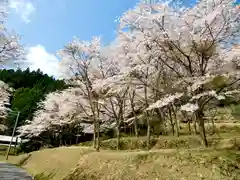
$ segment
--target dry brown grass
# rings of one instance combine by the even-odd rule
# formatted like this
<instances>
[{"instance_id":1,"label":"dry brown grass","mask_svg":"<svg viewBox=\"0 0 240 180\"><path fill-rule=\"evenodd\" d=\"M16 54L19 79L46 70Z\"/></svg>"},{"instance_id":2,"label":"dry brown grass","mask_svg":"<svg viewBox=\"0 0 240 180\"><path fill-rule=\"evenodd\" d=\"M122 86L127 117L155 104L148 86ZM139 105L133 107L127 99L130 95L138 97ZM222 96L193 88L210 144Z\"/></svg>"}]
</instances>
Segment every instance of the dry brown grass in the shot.
<instances>
[{"instance_id":1,"label":"dry brown grass","mask_svg":"<svg viewBox=\"0 0 240 180\"><path fill-rule=\"evenodd\" d=\"M101 142L101 148L106 150L103 150L99 153L93 152L94 153L84 155L80 160L77 168L70 173L64 180L219 180L223 179L230 180L240 180L240 156L239 152L240 148L240 128L239 124L226 123L216 124L216 134L207 137L211 148L207 149L202 148L201 141L199 136L190 136L186 135L178 137L168 136L160 136L160 138L153 138L151 142L152 149L149 151L140 151L146 147L146 138L138 138L138 139L129 137L121 138L120 145L121 151L112 151L116 149L116 139L111 139ZM211 132L211 124L207 125L207 130Z\"/></svg>"},{"instance_id":2,"label":"dry brown grass","mask_svg":"<svg viewBox=\"0 0 240 180\"><path fill-rule=\"evenodd\" d=\"M9 162L17 164L25 159L27 160L23 164L23 168L33 175L39 177L35 180L219 180L223 179L228 180L240 180L240 128L239 124L223 123L216 124L217 133L207 137L211 148L206 149L202 148L201 141L199 136L193 136L185 135L179 137L167 136L154 137L151 142L152 149L149 151L144 151L146 144L146 137L137 138L129 137L121 138L121 151L116 151L116 139L110 139L101 142L101 152L96 152L90 147L83 146L63 147L51 149L46 149L34 152L28 160L24 154L18 157L9 156ZM0 161L5 159L0 156ZM88 142L83 145L89 145Z\"/></svg>"},{"instance_id":3,"label":"dry brown grass","mask_svg":"<svg viewBox=\"0 0 240 180\"><path fill-rule=\"evenodd\" d=\"M159 138L153 137L151 140L151 149L182 149L201 148L202 146L202 142L199 136L193 136L186 135L178 137L170 136L160 136ZM215 134L213 135L208 137L208 140L209 144L212 148L221 149L227 148L228 149L240 149L240 134L228 133L222 133L220 134ZM120 150L146 150L147 145L147 141L146 137L141 137L137 138L133 137L122 137L120 140ZM103 141L100 143L101 149L108 150L116 150L116 140L115 138ZM84 143L80 146L84 147L93 143Z\"/></svg>"},{"instance_id":4,"label":"dry brown grass","mask_svg":"<svg viewBox=\"0 0 240 180\"><path fill-rule=\"evenodd\" d=\"M63 177L67 175L72 169L76 167L78 162L82 155L83 155L92 151L94 150L90 148L68 147L58 147L60 148L46 149L42 150L31 153L32 155L22 167L22 168L26 169L29 173L35 176L42 173L47 176L51 174L54 176L50 179L52 180L60 180L62 176ZM23 158L24 155L22 155L18 158Z\"/></svg>"},{"instance_id":5,"label":"dry brown grass","mask_svg":"<svg viewBox=\"0 0 240 180\"><path fill-rule=\"evenodd\" d=\"M225 133L238 134L239 136L240 132L240 123L235 123L219 122L221 123L217 123L213 124L215 125L215 132L219 134L221 133ZM189 134L188 125L186 124L181 123L181 127L180 132L182 135L186 135ZM211 134L213 130L212 129L212 124L210 123L205 123L206 132L209 134ZM193 126L192 128L192 132L194 130Z\"/></svg>"},{"instance_id":6,"label":"dry brown grass","mask_svg":"<svg viewBox=\"0 0 240 180\"><path fill-rule=\"evenodd\" d=\"M99 153L96 152L82 156L76 169L71 172L64 180L204 180L210 180L233 179L237 180L240 167L238 167L238 171L229 171L231 164L226 160L231 153L223 151L211 151L211 154L208 150L202 151L198 151L194 150L190 151L184 150L179 151L175 150L165 150L164 151L160 150L156 150L148 152L144 151L134 152L121 152L103 151ZM224 161L225 170L221 169L219 164ZM222 160L218 157L221 155ZM233 163L234 167L237 163Z\"/></svg>"},{"instance_id":7,"label":"dry brown grass","mask_svg":"<svg viewBox=\"0 0 240 180\"><path fill-rule=\"evenodd\" d=\"M32 155L23 167L29 172L34 175L44 174L38 177L45 177L51 174L51 178L39 178L36 180L61 180L62 178L65 180L131 180L181 180L219 180L224 179L239 180L240 174L240 152L233 151L206 149L202 149L198 148L189 150L183 149L153 149L149 151L121 151L103 150L99 152L95 152L93 149L84 147L72 147L68 148L62 147L61 148L51 149L47 149L32 153ZM16 163L21 158L23 158L27 155L22 155L9 160Z\"/></svg>"},{"instance_id":8,"label":"dry brown grass","mask_svg":"<svg viewBox=\"0 0 240 180\"><path fill-rule=\"evenodd\" d=\"M9 156L8 159L7 163L8 162L9 162L13 164L15 164L18 160L19 162L20 157L18 156ZM4 163L5 159L5 155L0 155L0 162L3 161Z\"/></svg>"}]
</instances>

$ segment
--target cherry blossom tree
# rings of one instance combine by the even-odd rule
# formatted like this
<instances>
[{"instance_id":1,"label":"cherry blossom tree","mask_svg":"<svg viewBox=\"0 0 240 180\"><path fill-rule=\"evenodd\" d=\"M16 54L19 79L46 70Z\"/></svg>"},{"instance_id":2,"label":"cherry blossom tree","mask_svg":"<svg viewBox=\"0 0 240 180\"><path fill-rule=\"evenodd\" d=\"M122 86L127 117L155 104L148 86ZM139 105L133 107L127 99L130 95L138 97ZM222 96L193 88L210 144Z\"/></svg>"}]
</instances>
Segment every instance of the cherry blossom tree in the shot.
<instances>
[{"instance_id":1,"label":"cherry blossom tree","mask_svg":"<svg viewBox=\"0 0 240 180\"><path fill-rule=\"evenodd\" d=\"M59 92L55 92L51 93L46 96L45 100L41 101L38 105L39 110L34 113L33 121L27 121L27 123L19 128L18 131L20 134L19 136L30 138L40 137L46 133L56 135L58 135L60 140L60 146L62 143L61 138L63 131L67 129L67 127L73 127L77 128L83 120L87 121L86 116L82 116L83 112L88 111L89 113L90 109L87 103L87 99L83 95L83 94L79 88L69 88Z\"/></svg>"},{"instance_id":2,"label":"cherry blossom tree","mask_svg":"<svg viewBox=\"0 0 240 180\"><path fill-rule=\"evenodd\" d=\"M9 110L11 109L6 106L9 105L10 98L11 92L14 89L11 89L8 85L1 81L0 82L0 130L2 131L6 130L6 126L3 124L5 124L4 120L5 120L7 116L9 111L11 111Z\"/></svg>"},{"instance_id":3,"label":"cherry blossom tree","mask_svg":"<svg viewBox=\"0 0 240 180\"><path fill-rule=\"evenodd\" d=\"M135 136L137 137L139 136L138 131L138 121L135 104L136 104L135 99L136 101L136 89L134 88L137 88L133 86L133 88L130 88L128 95L130 102L131 110L133 114L134 120L134 128Z\"/></svg>"},{"instance_id":4,"label":"cherry blossom tree","mask_svg":"<svg viewBox=\"0 0 240 180\"><path fill-rule=\"evenodd\" d=\"M121 82L117 81L114 83L113 81L107 88L107 90L105 89L106 87L99 89L97 90L104 91L104 95L102 92L101 94L101 98L104 103L102 105L103 109L105 112L109 117L110 120L111 118L115 120L114 124L116 124L117 147L117 150L119 150L120 146L120 131L121 125L124 121L124 117L126 106L127 95L129 88L128 86L122 84L118 84ZM96 85L95 88L97 88ZM110 79L105 79L108 80Z\"/></svg>"},{"instance_id":5,"label":"cherry blossom tree","mask_svg":"<svg viewBox=\"0 0 240 180\"><path fill-rule=\"evenodd\" d=\"M33 121L26 121L26 124L18 128L19 136L28 138L33 139L43 138L43 137L59 139L60 140L59 144L62 145L63 143L63 134L73 130L77 133L88 133L93 134L91 125L94 124L92 116L92 113L88 98L85 95L79 87L71 87L62 91L50 93L45 98L45 100L41 101L38 105L39 110L34 113ZM100 122L106 121L110 117L100 112L101 110L99 104L103 104L102 102L98 102L98 112L96 117L98 118ZM101 129L101 131L106 131L106 124L102 123Z\"/></svg>"},{"instance_id":6,"label":"cherry blossom tree","mask_svg":"<svg viewBox=\"0 0 240 180\"><path fill-rule=\"evenodd\" d=\"M0 6L0 65L4 65L10 62L16 62L17 64L17 60L22 60L24 57L24 51L23 47L19 42L20 38L17 34L6 29L5 24L7 16L8 5L7 2L3 1Z\"/></svg>"},{"instance_id":7,"label":"cherry blossom tree","mask_svg":"<svg viewBox=\"0 0 240 180\"><path fill-rule=\"evenodd\" d=\"M117 147L119 147L120 135L120 126L123 121L135 122L135 133L138 137L137 131L139 118L145 118L147 122L147 144L149 149L153 119L156 115L160 123L170 122L173 134L179 135L178 119L181 114L188 119L188 123L193 122L196 131L196 124L198 124L201 137L204 145L208 145L205 129L204 120L205 113L219 101L239 92L239 67L240 54L238 45L240 38L240 9L233 7L234 0L201 0L194 6L190 8L183 7L174 1L164 2L156 4L141 3L135 8L124 13L119 20L119 32L113 43L106 47L101 47L99 38L95 37L89 42L81 41L75 38L58 53L61 59L60 69L68 82L72 87L66 91L49 94L44 102L40 103L41 110L37 111L32 122L20 128L21 134L25 134L37 136L42 132L54 129L61 132L61 128L68 124L73 124L84 119L93 121L94 131L94 145L98 151L100 144L99 138L101 122L114 122L117 130Z\"/></svg>"},{"instance_id":8,"label":"cherry blossom tree","mask_svg":"<svg viewBox=\"0 0 240 180\"><path fill-rule=\"evenodd\" d=\"M132 43L141 49L132 49L132 59L140 61L150 56L167 69L172 72L171 79L176 82L180 80L182 84L178 86L187 93L190 101L194 101L199 107L195 114L199 123L200 130L204 145L207 146L207 143L203 117L204 115L204 109L213 98L223 98L219 93L226 91L229 87L238 82L236 70L233 65L239 60L239 54L233 51L232 46L239 41L240 29L240 25L239 21L240 17L239 9L233 7L234 0L216 0L206 1L202 0L192 8L176 8L168 3L163 4L161 8L148 5L140 6L125 13L120 19L120 25L121 29L129 28L134 29L130 34L134 37ZM213 81L222 77L222 80L227 81L232 83L223 83L219 86L215 86L210 90L203 87L207 82L210 75ZM149 13L149 10L154 10L154 13ZM192 87L197 85L197 89ZM150 62L146 65L149 67ZM142 65L147 63L140 63Z\"/></svg>"},{"instance_id":9,"label":"cherry blossom tree","mask_svg":"<svg viewBox=\"0 0 240 180\"><path fill-rule=\"evenodd\" d=\"M96 68L94 63L98 63L100 58L100 38L94 37L91 42L80 41L80 40L74 37L73 41L66 45L59 53L60 59L61 57L60 68L63 73L69 77L75 76L77 83L78 88L80 88L84 95L88 100L89 105L91 110L91 116L94 122L94 146L98 151L100 146L99 141L99 128L100 128L98 116L98 101L98 95L94 92L92 87L93 85L93 81L101 76L100 72Z\"/></svg>"}]
</instances>

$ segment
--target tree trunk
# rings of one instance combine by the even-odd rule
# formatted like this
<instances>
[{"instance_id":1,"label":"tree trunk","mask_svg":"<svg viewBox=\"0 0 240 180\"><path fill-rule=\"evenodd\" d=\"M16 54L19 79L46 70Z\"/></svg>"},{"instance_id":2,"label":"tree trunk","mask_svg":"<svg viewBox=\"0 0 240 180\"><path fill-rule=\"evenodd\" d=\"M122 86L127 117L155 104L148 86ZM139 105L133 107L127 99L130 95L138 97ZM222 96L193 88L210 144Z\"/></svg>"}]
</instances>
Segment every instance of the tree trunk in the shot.
<instances>
[{"instance_id":1,"label":"tree trunk","mask_svg":"<svg viewBox=\"0 0 240 180\"><path fill-rule=\"evenodd\" d=\"M204 124L204 120L201 116L199 119L199 127L200 133L202 140L204 146L207 147L208 147L208 142L206 137L206 133Z\"/></svg>"},{"instance_id":2,"label":"tree trunk","mask_svg":"<svg viewBox=\"0 0 240 180\"><path fill-rule=\"evenodd\" d=\"M177 137L179 137L180 133L179 133L179 126L178 126L178 121L177 121L177 118L176 115L174 115L175 117L174 118L175 127L176 127L176 133L177 133ZM175 114L175 113L174 113Z\"/></svg>"},{"instance_id":3,"label":"tree trunk","mask_svg":"<svg viewBox=\"0 0 240 180\"><path fill-rule=\"evenodd\" d=\"M134 129L136 138L137 137L139 136L138 131L138 124L136 116L134 122Z\"/></svg>"},{"instance_id":4,"label":"tree trunk","mask_svg":"<svg viewBox=\"0 0 240 180\"><path fill-rule=\"evenodd\" d=\"M99 120L97 120L96 125L96 151L98 151L99 153L100 147L100 124Z\"/></svg>"},{"instance_id":5,"label":"tree trunk","mask_svg":"<svg viewBox=\"0 0 240 180\"><path fill-rule=\"evenodd\" d=\"M160 109L157 109L157 114L159 118L159 128L158 137L162 134L164 133L164 135L167 128L165 122L164 116L162 112L161 113Z\"/></svg>"},{"instance_id":6,"label":"tree trunk","mask_svg":"<svg viewBox=\"0 0 240 180\"><path fill-rule=\"evenodd\" d=\"M188 120L188 127L189 133L191 136L192 131L191 133L191 123L189 118Z\"/></svg>"},{"instance_id":7,"label":"tree trunk","mask_svg":"<svg viewBox=\"0 0 240 180\"><path fill-rule=\"evenodd\" d=\"M150 149L151 147L150 141L151 139L151 130L150 119L149 118L151 117L147 117L147 149Z\"/></svg>"},{"instance_id":8,"label":"tree trunk","mask_svg":"<svg viewBox=\"0 0 240 180\"><path fill-rule=\"evenodd\" d=\"M169 108L168 107L169 112L169 116L172 129L172 134L174 137L175 133L175 130L172 117L171 109Z\"/></svg>"},{"instance_id":9,"label":"tree trunk","mask_svg":"<svg viewBox=\"0 0 240 180\"><path fill-rule=\"evenodd\" d=\"M215 132L215 129L214 118L211 119L212 125L212 134L216 133Z\"/></svg>"},{"instance_id":10,"label":"tree trunk","mask_svg":"<svg viewBox=\"0 0 240 180\"><path fill-rule=\"evenodd\" d=\"M179 126L176 118L174 118L176 130L176 134L178 138L180 135L179 130Z\"/></svg>"},{"instance_id":11,"label":"tree trunk","mask_svg":"<svg viewBox=\"0 0 240 180\"><path fill-rule=\"evenodd\" d=\"M134 120L134 126L135 136L138 137L139 136L138 133L138 124L137 119L138 121L137 116L135 110L134 103L135 91L133 91L132 93L132 97L130 94L130 98L131 108L135 119Z\"/></svg>"},{"instance_id":12,"label":"tree trunk","mask_svg":"<svg viewBox=\"0 0 240 180\"><path fill-rule=\"evenodd\" d=\"M117 147L116 147L118 151L120 148L120 124L118 120L117 122L116 135L117 140L116 144L117 142Z\"/></svg>"},{"instance_id":13,"label":"tree trunk","mask_svg":"<svg viewBox=\"0 0 240 180\"><path fill-rule=\"evenodd\" d=\"M59 138L59 146L62 146L63 144L63 142L62 139L63 141L62 136L60 133Z\"/></svg>"},{"instance_id":14,"label":"tree trunk","mask_svg":"<svg viewBox=\"0 0 240 180\"><path fill-rule=\"evenodd\" d=\"M76 144L78 144L79 135L77 133L76 140Z\"/></svg>"},{"instance_id":15,"label":"tree trunk","mask_svg":"<svg viewBox=\"0 0 240 180\"><path fill-rule=\"evenodd\" d=\"M78 133L76 139L76 144L78 144L78 140L79 136Z\"/></svg>"},{"instance_id":16,"label":"tree trunk","mask_svg":"<svg viewBox=\"0 0 240 180\"><path fill-rule=\"evenodd\" d=\"M179 126L176 113L174 108L172 105L172 110L174 115L174 119L176 130L177 136L178 138L180 134L179 131Z\"/></svg>"},{"instance_id":17,"label":"tree trunk","mask_svg":"<svg viewBox=\"0 0 240 180\"><path fill-rule=\"evenodd\" d=\"M163 123L165 124L163 124L164 126L164 134L167 135L168 135L169 131L168 133L168 128L167 121L165 119Z\"/></svg>"},{"instance_id":18,"label":"tree trunk","mask_svg":"<svg viewBox=\"0 0 240 180\"><path fill-rule=\"evenodd\" d=\"M93 139L93 147L96 148L96 120L94 120L94 126Z\"/></svg>"},{"instance_id":19,"label":"tree trunk","mask_svg":"<svg viewBox=\"0 0 240 180\"><path fill-rule=\"evenodd\" d=\"M56 141L55 134L54 134L50 136L50 145L54 146L56 143Z\"/></svg>"},{"instance_id":20,"label":"tree trunk","mask_svg":"<svg viewBox=\"0 0 240 180\"><path fill-rule=\"evenodd\" d=\"M197 119L196 114L193 114L192 118L194 118L192 120L194 128L194 134L197 135L198 134L197 130L197 126L196 119Z\"/></svg>"},{"instance_id":21,"label":"tree trunk","mask_svg":"<svg viewBox=\"0 0 240 180\"><path fill-rule=\"evenodd\" d=\"M193 123L194 129L194 134L197 135L198 134L197 129L197 125L195 119Z\"/></svg>"}]
</instances>

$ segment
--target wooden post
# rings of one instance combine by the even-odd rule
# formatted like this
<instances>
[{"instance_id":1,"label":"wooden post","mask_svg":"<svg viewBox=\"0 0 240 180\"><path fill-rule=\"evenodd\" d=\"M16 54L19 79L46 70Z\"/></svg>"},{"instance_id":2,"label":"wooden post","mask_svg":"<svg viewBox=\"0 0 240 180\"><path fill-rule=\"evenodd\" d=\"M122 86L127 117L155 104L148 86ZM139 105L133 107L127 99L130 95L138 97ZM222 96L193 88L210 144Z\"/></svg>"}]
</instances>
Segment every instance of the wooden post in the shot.
<instances>
[{"instance_id":1,"label":"wooden post","mask_svg":"<svg viewBox=\"0 0 240 180\"><path fill-rule=\"evenodd\" d=\"M16 129L19 117L20 113L21 112L18 112L15 123L14 128L12 134L11 140L6 154L6 159L4 160L8 160L8 158L11 147L13 139Z\"/></svg>"}]
</instances>

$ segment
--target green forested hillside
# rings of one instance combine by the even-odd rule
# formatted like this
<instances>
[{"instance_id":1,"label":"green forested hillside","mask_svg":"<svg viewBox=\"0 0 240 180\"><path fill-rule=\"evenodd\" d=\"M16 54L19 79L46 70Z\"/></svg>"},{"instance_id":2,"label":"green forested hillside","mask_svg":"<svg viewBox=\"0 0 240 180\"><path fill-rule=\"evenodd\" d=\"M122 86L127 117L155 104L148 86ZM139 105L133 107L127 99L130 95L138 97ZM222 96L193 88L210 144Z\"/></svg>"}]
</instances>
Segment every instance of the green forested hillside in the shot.
<instances>
[{"instance_id":1,"label":"green forested hillside","mask_svg":"<svg viewBox=\"0 0 240 180\"><path fill-rule=\"evenodd\" d=\"M37 108L37 103L42 100L43 100L45 95L56 90L60 90L66 88L64 81L60 80L56 80L52 77L48 76L47 74L43 74L39 69L36 71L30 71L29 68L25 70L18 69L18 70L9 69L11 70L5 70L7 69L0 70L0 80L3 81L15 89L10 100L11 105L11 109L15 112L20 111L19 121L18 126L23 125L26 119L31 120L34 112ZM5 122L9 129L6 133L11 134L16 117L16 113L9 113L8 117Z\"/></svg>"}]
</instances>

